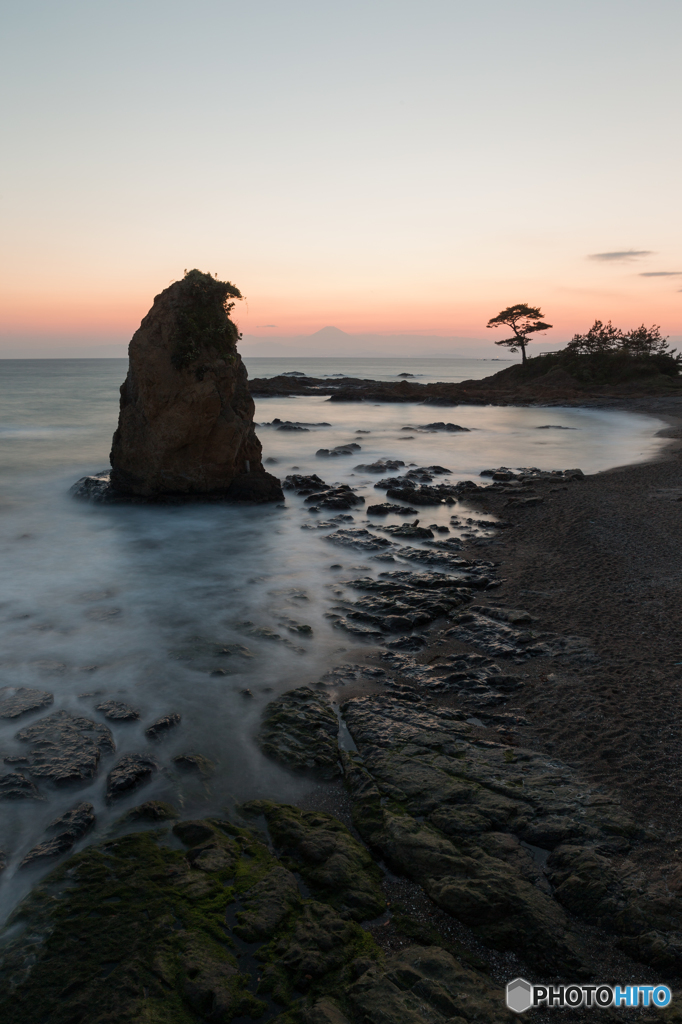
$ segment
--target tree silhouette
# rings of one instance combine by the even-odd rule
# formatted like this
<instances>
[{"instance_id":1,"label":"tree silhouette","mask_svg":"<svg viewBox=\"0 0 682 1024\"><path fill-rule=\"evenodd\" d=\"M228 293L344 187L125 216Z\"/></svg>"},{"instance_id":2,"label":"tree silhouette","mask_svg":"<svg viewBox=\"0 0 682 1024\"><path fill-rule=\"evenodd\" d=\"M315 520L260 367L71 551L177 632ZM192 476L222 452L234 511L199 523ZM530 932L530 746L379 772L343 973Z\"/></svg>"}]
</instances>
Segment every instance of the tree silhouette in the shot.
<instances>
[{"instance_id":1,"label":"tree silhouette","mask_svg":"<svg viewBox=\"0 0 682 1024\"><path fill-rule=\"evenodd\" d=\"M526 364L526 347L528 343L528 336L532 333L549 329L553 326L542 321L543 315L538 307L531 307L526 303L509 306L488 321L487 328L497 327L503 325L508 326L514 332L514 337L497 341L494 344L509 347L512 353L521 350L522 354L522 364Z\"/></svg>"}]
</instances>

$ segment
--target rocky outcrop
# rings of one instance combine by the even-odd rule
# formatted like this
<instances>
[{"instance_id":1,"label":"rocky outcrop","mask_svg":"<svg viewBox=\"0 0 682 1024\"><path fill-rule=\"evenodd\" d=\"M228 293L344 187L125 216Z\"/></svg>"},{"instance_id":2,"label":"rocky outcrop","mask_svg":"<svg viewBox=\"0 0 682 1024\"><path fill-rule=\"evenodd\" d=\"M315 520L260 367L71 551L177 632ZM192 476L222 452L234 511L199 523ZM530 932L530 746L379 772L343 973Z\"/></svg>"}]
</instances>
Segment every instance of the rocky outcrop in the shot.
<instances>
[{"instance_id":1,"label":"rocky outcrop","mask_svg":"<svg viewBox=\"0 0 682 1024\"><path fill-rule=\"evenodd\" d=\"M0 688L0 718L5 719L18 717L31 711L40 710L52 704L54 700L53 693L25 687L7 687Z\"/></svg>"},{"instance_id":2,"label":"rocky outcrop","mask_svg":"<svg viewBox=\"0 0 682 1024\"><path fill-rule=\"evenodd\" d=\"M83 802L49 824L46 830L50 837L32 848L24 858L20 866L25 867L38 861L55 857L69 851L79 839L88 832L95 822L95 817L93 805L87 802Z\"/></svg>"},{"instance_id":3,"label":"rocky outcrop","mask_svg":"<svg viewBox=\"0 0 682 1024\"><path fill-rule=\"evenodd\" d=\"M251 381L252 394L262 396L305 395L329 395L332 401L360 401L409 403L440 406L483 405L502 405L582 406L589 400L601 402L638 397L679 395L682 384L682 378L656 374L615 384L586 384L557 367L539 376L527 375L520 365L514 364L482 380L466 380L458 383L440 382L421 384L411 381L390 382L353 378L299 378L286 375ZM428 424L426 429L451 431L456 424Z\"/></svg>"},{"instance_id":4,"label":"rocky outcrop","mask_svg":"<svg viewBox=\"0 0 682 1024\"><path fill-rule=\"evenodd\" d=\"M338 751L338 720L326 694L316 692L309 687L301 687L284 694L267 705L258 739L261 749L269 756L296 771L314 772L327 779L333 779L341 775Z\"/></svg>"},{"instance_id":5,"label":"rocky outcrop","mask_svg":"<svg viewBox=\"0 0 682 1024\"><path fill-rule=\"evenodd\" d=\"M106 796L108 802L129 795L132 791L150 780L153 775L160 767L159 762L154 758L148 755L138 754L128 754L121 758L108 774Z\"/></svg>"},{"instance_id":6,"label":"rocky outcrop","mask_svg":"<svg viewBox=\"0 0 682 1024\"><path fill-rule=\"evenodd\" d=\"M26 769L31 776L48 781L55 785L64 785L92 779L97 773L101 756L114 751L115 747L111 732L106 726L83 717L74 717L62 709L19 731L16 735L17 739L28 744L29 748L26 753L10 759Z\"/></svg>"},{"instance_id":7,"label":"rocky outcrop","mask_svg":"<svg viewBox=\"0 0 682 1024\"><path fill-rule=\"evenodd\" d=\"M401 951L385 956L362 918L386 911L380 872L361 843L333 816L265 802L245 806L245 814L265 816L275 849L266 844L264 833L220 820L184 821L173 826L174 844L170 847L162 820L154 831L134 832L88 848L61 866L14 913L0 963L0 1019L27 1024L49 1019L57 1024L78 1020L116 1024L142 1020L224 1024L236 1018L289 1024L433 1024L511 1021L501 990L488 975L465 965L439 944L412 944L406 932L398 932Z\"/></svg>"},{"instance_id":8,"label":"rocky outcrop","mask_svg":"<svg viewBox=\"0 0 682 1024\"><path fill-rule=\"evenodd\" d=\"M154 304L130 342L128 375L121 389L120 415L111 450L111 489L118 494L152 499L165 495L195 496L220 495L236 500L272 501L283 498L279 482L261 467L261 444L254 433L254 403L247 384L247 373L235 346L240 334L228 315L236 299L242 298L237 288L194 269L155 297Z\"/></svg>"},{"instance_id":9,"label":"rocky outcrop","mask_svg":"<svg viewBox=\"0 0 682 1024\"><path fill-rule=\"evenodd\" d=\"M677 892L635 883L629 855L633 841L643 838L641 826L621 807L616 795L590 785L568 765L537 752L482 739L450 709L384 695L350 699L341 709L358 752L342 752L345 776L353 798L353 821L362 837L393 871L418 881L435 904L469 928L485 944L499 950L515 950L539 971L583 971L588 960L578 926L566 913L611 932L617 947L669 976L678 976L682 959L682 903Z\"/></svg>"}]
</instances>

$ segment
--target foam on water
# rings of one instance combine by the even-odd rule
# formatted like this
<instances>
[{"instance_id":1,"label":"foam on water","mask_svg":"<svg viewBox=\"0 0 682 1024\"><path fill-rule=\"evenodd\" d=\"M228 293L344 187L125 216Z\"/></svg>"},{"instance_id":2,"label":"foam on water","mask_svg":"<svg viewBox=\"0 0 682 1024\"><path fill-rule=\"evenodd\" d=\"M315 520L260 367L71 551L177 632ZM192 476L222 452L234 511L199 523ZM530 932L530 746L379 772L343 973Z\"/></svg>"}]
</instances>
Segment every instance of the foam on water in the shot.
<instances>
[{"instance_id":1,"label":"foam on water","mask_svg":"<svg viewBox=\"0 0 682 1024\"><path fill-rule=\"evenodd\" d=\"M1 363L0 428L10 428L0 442L0 544L3 568L0 584L0 686L29 686L53 692L55 700L48 713L61 709L108 724L118 751L104 758L98 776L87 784L55 790L38 779L45 801L0 802L0 847L9 855L9 867L0 878L0 914L4 915L51 865L18 871L17 864L54 817L85 799L95 804L98 824L86 841L101 838L125 809L148 798L169 799L187 814L220 813L239 801L260 795L290 801L316 784L294 776L261 756L253 740L263 705L278 692L318 680L333 664L358 661L358 642L325 619L345 578L377 573L391 567L325 541L325 531L300 529L317 518L289 491L284 508L223 506L101 507L78 503L68 496L68 488L78 477L105 467L117 414L118 388L126 369L122 360ZM258 401L256 419L331 423L304 433L258 428L269 470L282 477L291 472L317 473L329 483L351 483L372 503L384 501L384 492L373 489L378 477L353 468L383 457L450 468L452 482L498 465L582 469L589 473L651 456L662 443L653 436L663 424L649 417L592 410L459 407L455 409L391 404L348 404L307 397ZM122 752L154 753L166 768L150 785L110 808L104 802L105 776ZM192 750L217 762L216 776L208 782L173 772L171 757ZM43 711L0 722L0 752L4 757L23 751L15 732L46 715ZM93 706L110 697L140 709L139 722L109 722ZM180 712L183 723L160 743L150 744L143 731L160 714ZM479 515L460 505L419 509L420 522L448 524L450 514ZM470 433L430 433L401 429L441 420L468 426ZM353 440L362 446L355 456L324 460L314 452ZM253 636L245 622L274 630L283 640ZM219 653L221 647L246 645L253 657ZM313 627L312 636L291 632L293 621ZM356 526L366 526L363 507L351 511ZM546 425L569 426L574 430L537 430ZM331 563L342 563L345 573L330 572Z\"/></svg>"}]
</instances>

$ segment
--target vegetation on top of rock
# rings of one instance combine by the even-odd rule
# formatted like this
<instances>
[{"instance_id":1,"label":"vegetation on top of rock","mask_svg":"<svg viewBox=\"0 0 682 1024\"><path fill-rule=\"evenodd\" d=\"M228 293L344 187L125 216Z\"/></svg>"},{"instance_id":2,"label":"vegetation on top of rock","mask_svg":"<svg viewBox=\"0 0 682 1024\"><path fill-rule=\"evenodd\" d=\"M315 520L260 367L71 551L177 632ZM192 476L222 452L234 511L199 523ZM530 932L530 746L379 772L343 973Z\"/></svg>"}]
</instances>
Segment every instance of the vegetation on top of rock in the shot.
<instances>
[{"instance_id":1,"label":"vegetation on top of rock","mask_svg":"<svg viewBox=\"0 0 682 1024\"><path fill-rule=\"evenodd\" d=\"M194 269L185 273L184 278L178 284L178 297L182 306L177 319L177 334L171 358L176 369L184 369L201 356L201 349L207 346L226 356L239 338L238 327L230 320L229 315L235 304L234 300L243 298L239 289L229 282L219 281L210 274Z\"/></svg>"},{"instance_id":2,"label":"vegetation on top of rock","mask_svg":"<svg viewBox=\"0 0 682 1024\"><path fill-rule=\"evenodd\" d=\"M529 342L528 336L533 333L550 329L552 325L542 322L543 315L539 307L531 307L525 303L520 303L506 308L488 321L486 328L495 328L502 325L509 327L513 333L512 338L495 341L496 345L508 347L512 353L521 350L522 356L522 365L526 364L526 347Z\"/></svg>"},{"instance_id":3,"label":"vegetation on top of rock","mask_svg":"<svg viewBox=\"0 0 682 1024\"><path fill-rule=\"evenodd\" d=\"M628 332L624 332L611 324L597 320L585 334L576 334L564 349L532 357L521 364L506 368L494 376L496 380L506 379L520 383L534 381L551 373L560 384L558 374L563 372L583 384L592 385L619 384L651 377L677 377L682 367L682 356L669 347L668 339L662 336L658 326L647 327L643 325Z\"/></svg>"}]
</instances>

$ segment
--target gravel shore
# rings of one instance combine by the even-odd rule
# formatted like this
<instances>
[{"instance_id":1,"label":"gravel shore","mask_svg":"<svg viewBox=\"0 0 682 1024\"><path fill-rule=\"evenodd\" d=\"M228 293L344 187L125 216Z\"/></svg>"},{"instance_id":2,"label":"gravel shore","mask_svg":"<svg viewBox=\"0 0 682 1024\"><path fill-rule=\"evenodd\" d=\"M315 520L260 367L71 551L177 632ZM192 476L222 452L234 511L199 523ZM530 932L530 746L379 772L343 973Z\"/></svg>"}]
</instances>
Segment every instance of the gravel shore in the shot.
<instances>
[{"instance_id":1,"label":"gravel shore","mask_svg":"<svg viewBox=\"0 0 682 1024\"><path fill-rule=\"evenodd\" d=\"M617 468L587 478L572 487L547 487L542 504L514 511L515 529L502 532L487 551L501 562L500 571L506 581L497 603L528 610L543 629L590 638L597 656L593 666L555 669L547 659L534 659L523 694L514 702L532 721L522 738L577 766L593 780L620 789L624 805L660 832L661 838L674 844L682 834L682 808L678 799L682 782L682 735L680 717L682 668L682 399L629 402L634 411L656 414L671 424L663 433L671 440L656 461ZM477 506L507 516L505 496L493 493Z\"/></svg>"}]
</instances>

